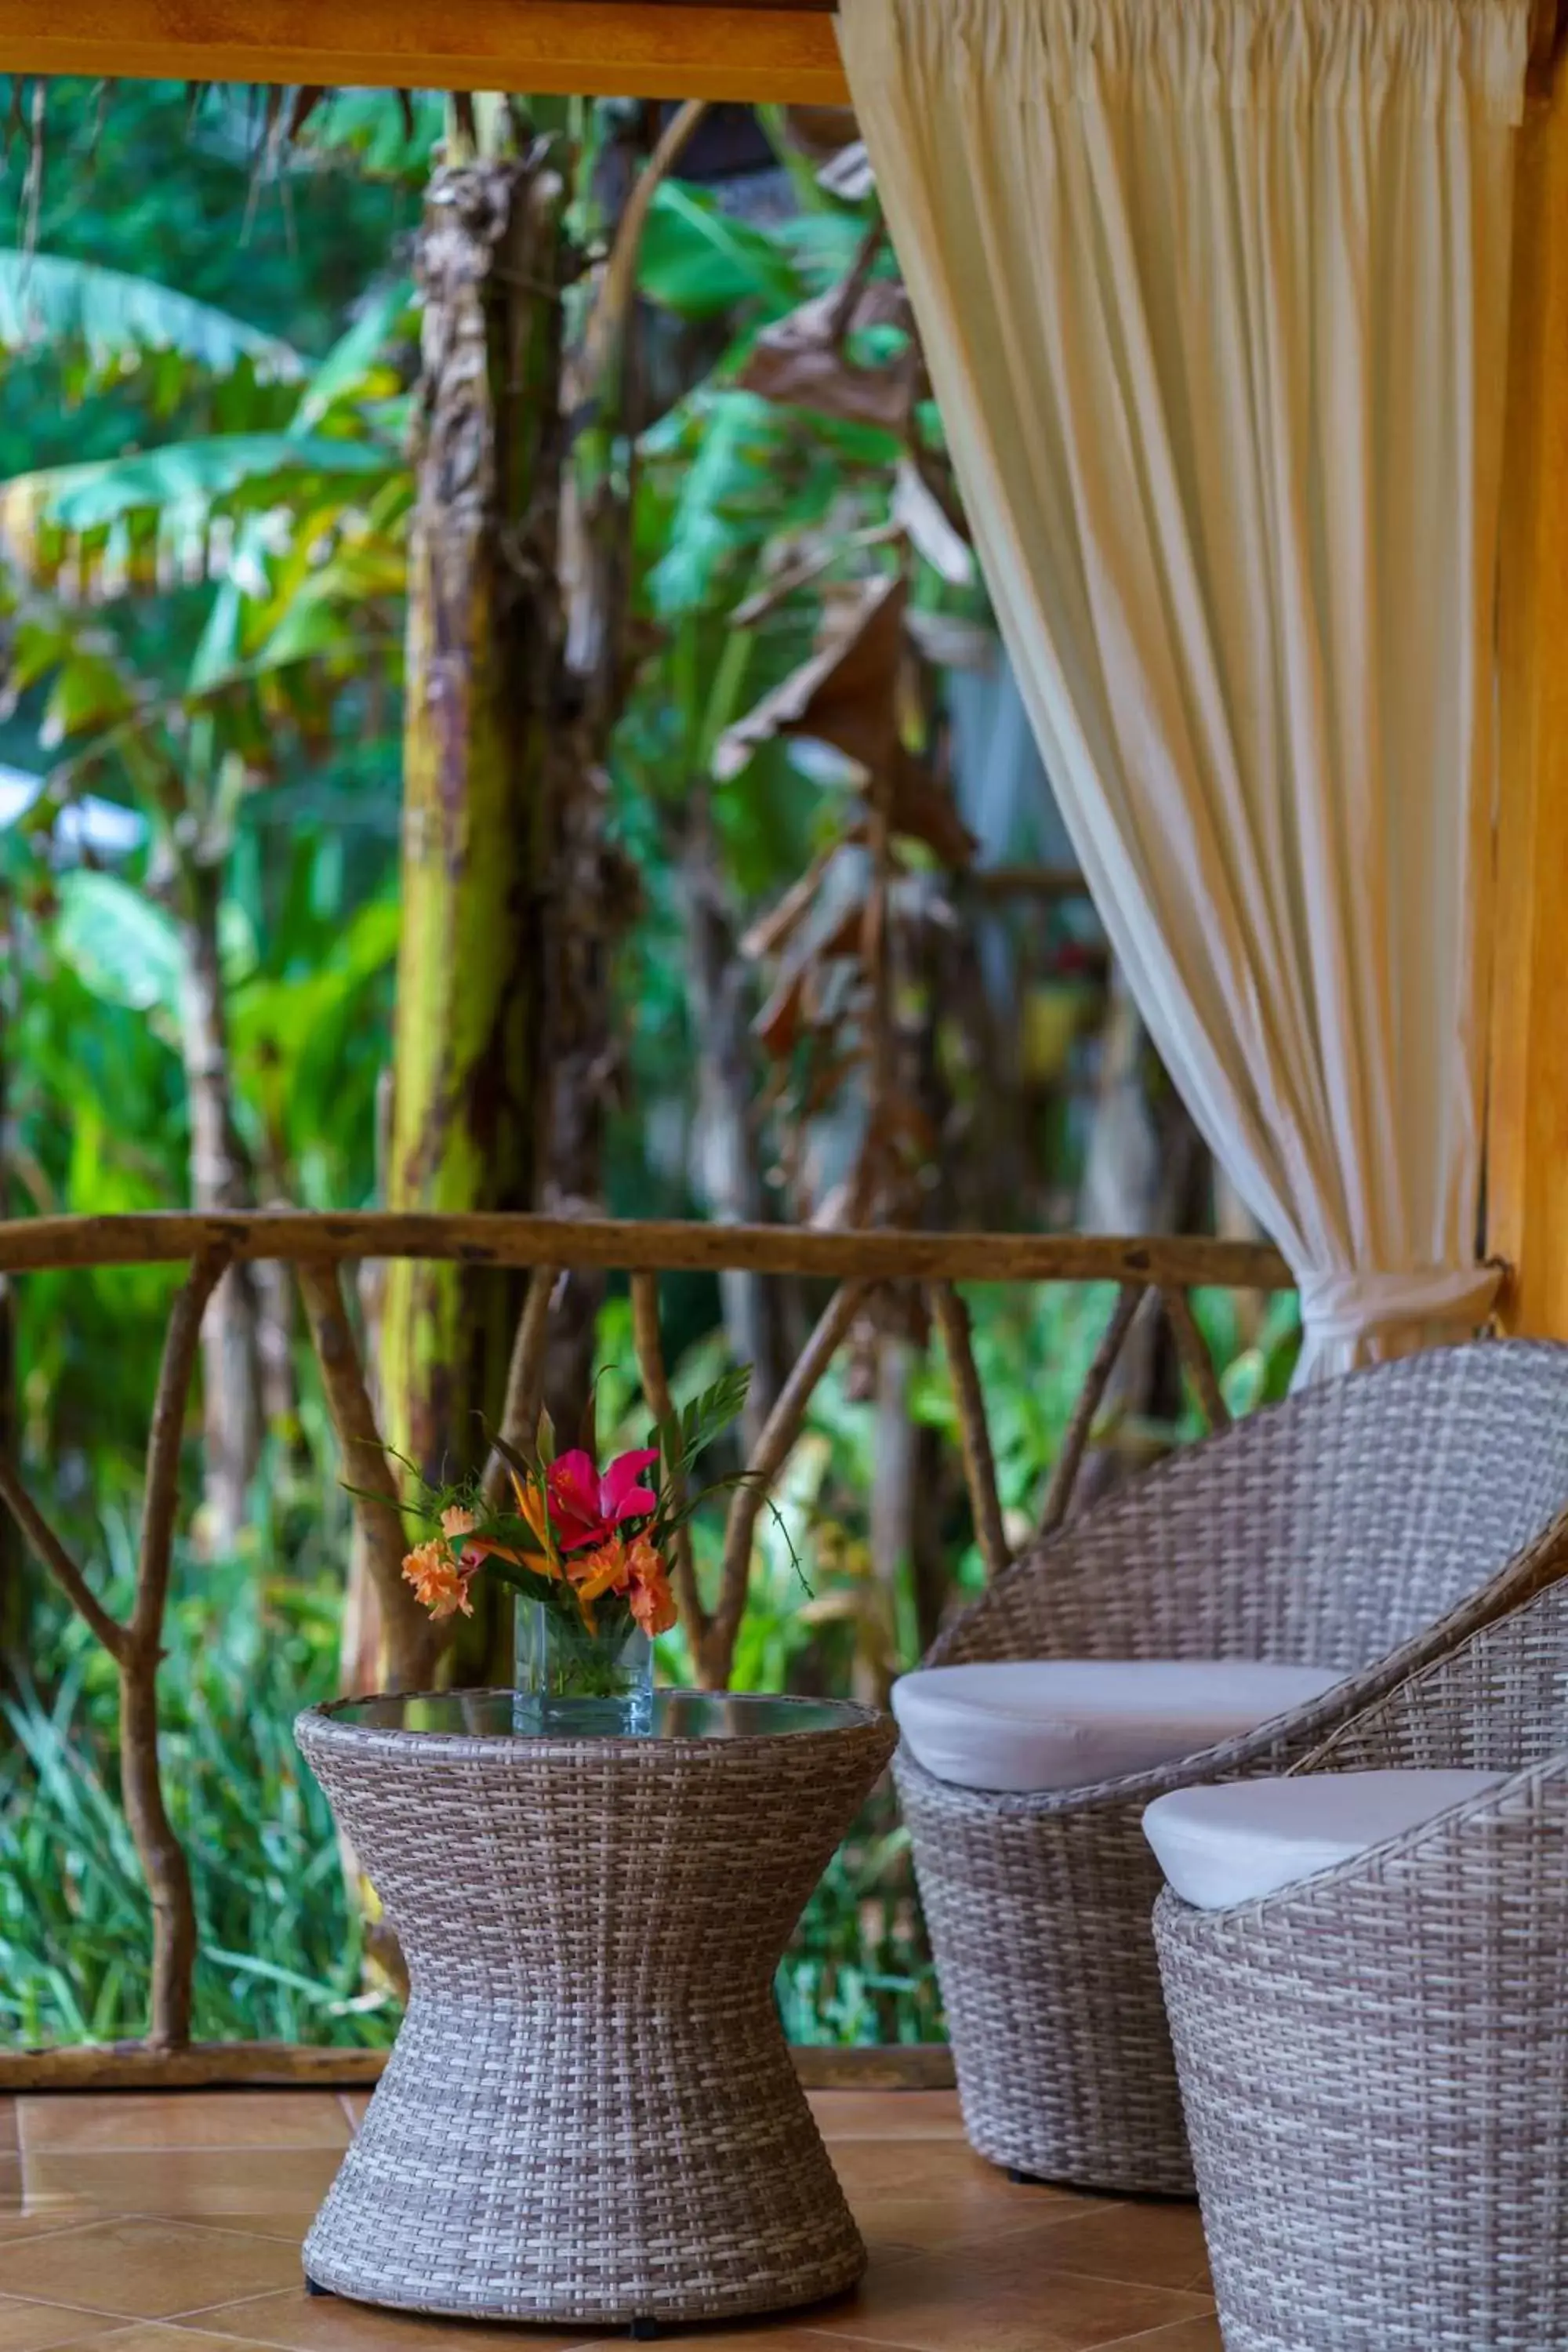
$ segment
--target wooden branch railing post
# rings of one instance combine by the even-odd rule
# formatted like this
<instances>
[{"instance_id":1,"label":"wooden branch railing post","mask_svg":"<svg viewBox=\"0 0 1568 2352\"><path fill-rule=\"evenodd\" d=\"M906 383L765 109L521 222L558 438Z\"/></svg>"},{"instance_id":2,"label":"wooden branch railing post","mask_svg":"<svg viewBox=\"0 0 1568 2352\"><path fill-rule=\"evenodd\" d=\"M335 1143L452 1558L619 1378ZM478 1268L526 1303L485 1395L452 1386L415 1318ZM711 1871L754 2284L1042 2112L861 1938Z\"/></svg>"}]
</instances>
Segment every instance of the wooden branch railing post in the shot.
<instances>
[{"instance_id":1,"label":"wooden branch railing post","mask_svg":"<svg viewBox=\"0 0 1568 2352\"><path fill-rule=\"evenodd\" d=\"M1121 1287L1110 1317L1079 1390L1050 1479L1039 1522L1040 1534L1050 1534L1065 1521L1094 1424L1114 1368L1137 1314L1151 1294L1136 1285L1125 1284Z\"/></svg>"},{"instance_id":2,"label":"wooden branch railing post","mask_svg":"<svg viewBox=\"0 0 1568 2352\"><path fill-rule=\"evenodd\" d=\"M656 1272L639 1268L630 1276L634 1346L644 1395L657 1423L672 1418L675 1409L664 1360L658 1314L658 1277ZM699 1590L689 1525L678 1529L673 1546L672 1581L693 1657L700 1660L710 1635L710 1620ZM685 1479L678 1475L671 1478L672 1496L678 1506L685 1501Z\"/></svg>"},{"instance_id":3,"label":"wooden branch railing post","mask_svg":"<svg viewBox=\"0 0 1568 2352\"><path fill-rule=\"evenodd\" d=\"M967 1307L951 1283L932 1284L929 1293L932 1311L942 1336L958 1415L963 1458L978 1543L989 1580L994 1580L1012 1559L998 1494L994 1461L982 1386L973 1355L971 1319Z\"/></svg>"},{"instance_id":4,"label":"wooden branch railing post","mask_svg":"<svg viewBox=\"0 0 1568 2352\"><path fill-rule=\"evenodd\" d=\"M536 1443L543 1400L551 1307L561 1274L557 1267L541 1265L532 1268L511 1349L500 1433L509 1447L528 1454ZM487 1464L482 1482L485 1501L492 1510L499 1507L506 1496L509 1466L504 1454L495 1447Z\"/></svg>"},{"instance_id":5,"label":"wooden branch railing post","mask_svg":"<svg viewBox=\"0 0 1568 2352\"><path fill-rule=\"evenodd\" d=\"M121 1665L120 1762L126 1815L148 1882L153 1916L149 2041L156 2048L179 2048L190 2041L196 1930L189 1862L169 1820L160 1769L156 1686L177 1512L180 1458L204 1317L209 1299L229 1265L226 1252L211 1248L196 1257L171 1313L154 1402L148 1454L135 1601Z\"/></svg>"},{"instance_id":6,"label":"wooden branch railing post","mask_svg":"<svg viewBox=\"0 0 1568 2352\"><path fill-rule=\"evenodd\" d=\"M226 1252L210 1244L196 1256L174 1304L165 1339L152 1419L134 1600L129 1622L120 1622L97 1601L78 1564L26 1495L15 1465L0 1458L0 1494L28 1542L115 1662L120 1681L120 1754L125 1813L147 1884L152 1911L152 1966L147 2044L159 2052L178 2050L190 2042L196 1929L189 1862L170 1822L162 1780L156 1689L177 1514L180 1458L205 1309L229 1261Z\"/></svg>"},{"instance_id":7,"label":"wooden branch railing post","mask_svg":"<svg viewBox=\"0 0 1568 2352\"><path fill-rule=\"evenodd\" d=\"M732 1496L726 1526L718 1603L698 1661L704 1687L727 1688L747 1592L752 1538L767 1488L778 1475L799 1433L811 1397L875 1286L868 1282L847 1282L833 1295L778 1396L754 1447L743 1481Z\"/></svg>"},{"instance_id":8,"label":"wooden branch railing post","mask_svg":"<svg viewBox=\"0 0 1568 2352\"><path fill-rule=\"evenodd\" d=\"M437 1632L402 1576L402 1564L408 1549L398 1478L383 1445L335 1265L310 1260L298 1266L300 1287L342 1460L342 1475L354 1492L353 1504L364 1547L364 1558L380 1613L389 1687L416 1690L430 1684L439 1653Z\"/></svg>"},{"instance_id":9,"label":"wooden branch railing post","mask_svg":"<svg viewBox=\"0 0 1568 2352\"><path fill-rule=\"evenodd\" d=\"M1185 1286L1161 1286L1161 1297L1184 1365L1190 1375L1211 1432L1217 1433L1229 1427L1231 1419L1208 1346L1198 1327Z\"/></svg>"}]
</instances>

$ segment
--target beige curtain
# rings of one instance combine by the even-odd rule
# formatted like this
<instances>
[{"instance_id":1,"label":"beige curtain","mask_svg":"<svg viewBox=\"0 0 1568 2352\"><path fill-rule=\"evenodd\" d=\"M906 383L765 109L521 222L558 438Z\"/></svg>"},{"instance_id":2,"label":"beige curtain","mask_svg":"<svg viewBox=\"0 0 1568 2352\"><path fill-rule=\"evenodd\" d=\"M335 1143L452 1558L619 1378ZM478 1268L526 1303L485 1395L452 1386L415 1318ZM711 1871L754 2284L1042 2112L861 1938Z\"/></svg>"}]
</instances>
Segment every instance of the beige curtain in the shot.
<instances>
[{"instance_id":1,"label":"beige curtain","mask_svg":"<svg viewBox=\"0 0 1568 2352\"><path fill-rule=\"evenodd\" d=\"M1475 1328L1491 1304L1493 1278L1478 1264L1494 719L1491 658L1513 139L1523 100L1528 0L841 0L841 48L1001 627L1087 877L1152 1034L1205 1137L1301 1280L1307 1379Z\"/></svg>"}]
</instances>

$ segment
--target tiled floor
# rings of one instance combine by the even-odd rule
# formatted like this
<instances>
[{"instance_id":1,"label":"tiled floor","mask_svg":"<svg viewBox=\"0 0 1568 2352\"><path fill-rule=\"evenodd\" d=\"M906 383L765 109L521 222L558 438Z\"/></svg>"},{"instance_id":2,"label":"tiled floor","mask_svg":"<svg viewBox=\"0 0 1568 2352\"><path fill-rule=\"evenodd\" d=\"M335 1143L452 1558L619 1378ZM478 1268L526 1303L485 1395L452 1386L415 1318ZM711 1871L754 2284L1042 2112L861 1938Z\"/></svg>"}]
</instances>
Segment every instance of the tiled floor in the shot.
<instances>
[{"instance_id":1,"label":"tiled floor","mask_svg":"<svg viewBox=\"0 0 1568 2352\"><path fill-rule=\"evenodd\" d=\"M362 2102L356 2094L244 2091L31 2097L0 2103L0 2352L501 2352L510 2345L574 2352L584 2340L571 2332L429 2322L303 2294L299 2242L353 2128ZM967 2150L951 2093L814 2094L813 2103L871 2251L870 2271L857 2294L783 2321L689 2332L683 2340L722 2352L1220 2352L1195 2210L1014 2187Z\"/></svg>"}]
</instances>

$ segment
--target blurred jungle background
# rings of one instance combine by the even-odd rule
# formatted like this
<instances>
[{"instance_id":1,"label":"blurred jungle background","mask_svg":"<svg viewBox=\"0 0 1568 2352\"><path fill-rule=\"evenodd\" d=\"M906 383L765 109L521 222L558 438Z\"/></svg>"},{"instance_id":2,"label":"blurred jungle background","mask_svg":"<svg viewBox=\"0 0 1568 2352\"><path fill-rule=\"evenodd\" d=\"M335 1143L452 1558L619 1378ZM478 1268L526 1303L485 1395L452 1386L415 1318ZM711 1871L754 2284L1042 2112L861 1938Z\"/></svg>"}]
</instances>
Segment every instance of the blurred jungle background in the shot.
<instances>
[{"instance_id":1,"label":"blurred jungle background","mask_svg":"<svg viewBox=\"0 0 1568 2352\"><path fill-rule=\"evenodd\" d=\"M842 112L66 83L12 86L0 236L0 1214L247 1206L486 1208L1006 1229L1246 1231L1152 1057L1109 961L993 630L864 154ZM376 1677L379 1637L292 1278L259 1266L228 1276L209 1316L162 1696L171 1797L197 1877L197 2035L383 2042L397 2016L289 1725L300 1705ZM854 1333L786 1462L777 1496L806 1580L764 1514L734 1670L743 1686L879 1696L981 1575L939 1347L896 1297ZM0 1517L0 2034L30 2043L133 2034L145 2016L145 1894L117 1800L114 1675ZM150 1405L173 1269L28 1276L0 1293L0 1440L107 1594L131 1583ZM795 2040L932 2040L942 2022L891 1799L874 1807L808 1911L778 1990ZM355 1302L384 1434L428 1468L461 1466L504 1375L516 1286L462 1268L362 1267ZM970 1294L1010 1539L1026 1537L1110 1301L1100 1289L1059 1286ZM739 1276L666 1282L666 1349L687 1394L733 1357L755 1365L754 1426L811 1328L811 1286ZM549 1397L570 1415L597 1371L601 1425L641 1437L625 1286L574 1278L554 1305ZM1093 1435L1089 1491L1200 1426L1166 1340L1140 1328ZM1293 1301L1199 1298L1233 1410L1283 1388L1294 1349ZM449 1671L495 1675L497 1629L479 1624ZM660 1646L667 1678L690 1675L679 1633Z\"/></svg>"}]
</instances>

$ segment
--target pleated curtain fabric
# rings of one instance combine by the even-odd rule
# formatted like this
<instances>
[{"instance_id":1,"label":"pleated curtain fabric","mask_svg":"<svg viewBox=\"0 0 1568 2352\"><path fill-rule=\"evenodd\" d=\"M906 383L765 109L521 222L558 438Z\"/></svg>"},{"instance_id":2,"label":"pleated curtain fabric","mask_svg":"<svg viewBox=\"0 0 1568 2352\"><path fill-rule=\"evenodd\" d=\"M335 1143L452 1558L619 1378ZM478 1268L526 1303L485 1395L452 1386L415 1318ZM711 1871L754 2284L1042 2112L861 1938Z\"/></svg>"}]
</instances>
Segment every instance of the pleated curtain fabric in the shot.
<instances>
[{"instance_id":1,"label":"pleated curtain fabric","mask_svg":"<svg viewBox=\"0 0 1568 2352\"><path fill-rule=\"evenodd\" d=\"M1524 100L1528 0L841 0L840 46L999 623L1085 875L1152 1036L1205 1137L1300 1280L1306 1380L1475 1329L1490 1307L1495 1278L1479 1263L1494 744L1493 635L1514 135Z\"/></svg>"}]
</instances>

